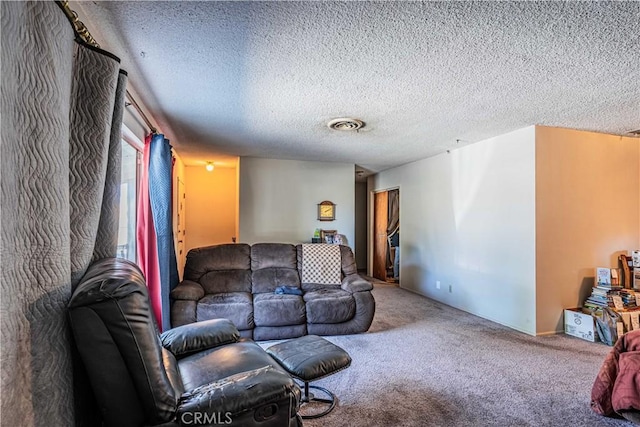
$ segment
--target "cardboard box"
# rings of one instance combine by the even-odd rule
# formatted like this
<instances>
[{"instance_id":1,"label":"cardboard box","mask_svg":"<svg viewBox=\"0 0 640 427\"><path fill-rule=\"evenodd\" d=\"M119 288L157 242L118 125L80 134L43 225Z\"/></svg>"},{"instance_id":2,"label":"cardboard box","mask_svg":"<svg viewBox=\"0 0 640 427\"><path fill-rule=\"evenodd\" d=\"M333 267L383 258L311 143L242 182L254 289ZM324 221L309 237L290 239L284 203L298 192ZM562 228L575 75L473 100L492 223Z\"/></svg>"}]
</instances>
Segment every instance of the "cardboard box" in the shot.
<instances>
[{"instance_id":1,"label":"cardboard box","mask_svg":"<svg viewBox=\"0 0 640 427\"><path fill-rule=\"evenodd\" d=\"M594 342L598 341L598 337L595 325L595 319L589 314L582 313L581 309L578 308L574 309L564 309L564 332L569 335L584 339L588 341Z\"/></svg>"}]
</instances>

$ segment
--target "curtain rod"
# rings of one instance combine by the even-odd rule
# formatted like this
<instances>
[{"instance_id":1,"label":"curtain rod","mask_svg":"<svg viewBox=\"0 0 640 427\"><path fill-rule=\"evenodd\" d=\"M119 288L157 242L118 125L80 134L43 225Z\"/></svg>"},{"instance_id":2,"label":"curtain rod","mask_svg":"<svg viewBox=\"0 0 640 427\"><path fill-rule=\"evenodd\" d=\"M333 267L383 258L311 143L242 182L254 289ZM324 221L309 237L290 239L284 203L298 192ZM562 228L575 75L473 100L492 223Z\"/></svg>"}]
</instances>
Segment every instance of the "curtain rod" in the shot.
<instances>
[{"instance_id":1,"label":"curtain rod","mask_svg":"<svg viewBox=\"0 0 640 427\"><path fill-rule=\"evenodd\" d=\"M138 104L135 99L130 93L127 89L126 92L126 96L129 100L130 101L130 105L133 106L149 128L150 132L155 133L157 133L157 130L150 121L144 112Z\"/></svg>"},{"instance_id":2,"label":"curtain rod","mask_svg":"<svg viewBox=\"0 0 640 427\"><path fill-rule=\"evenodd\" d=\"M81 21L79 19L77 12L76 12L70 8L68 0L62 1L56 1L57 5L61 8L67 17L71 24L77 37L81 39L84 42L90 45L95 47L100 48L100 46L94 38L93 38L85 24Z\"/></svg>"},{"instance_id":3,"label":"curtain rod","mask_svg":"<svg viewBox=\"0 0 640 427\"><path fill-rule=\"evenodd\" d=\"M68 0L62 1L55 1L64 12L71 24L77 37L83 42L100 49L100 46L90 33L84 22L80 21L77 12L71 9ZM126 89L126 96L130 102L130 103L136 110L152 133L157 133L157 129L153 125L130 92Z\"/></svg>"}]
</instances>

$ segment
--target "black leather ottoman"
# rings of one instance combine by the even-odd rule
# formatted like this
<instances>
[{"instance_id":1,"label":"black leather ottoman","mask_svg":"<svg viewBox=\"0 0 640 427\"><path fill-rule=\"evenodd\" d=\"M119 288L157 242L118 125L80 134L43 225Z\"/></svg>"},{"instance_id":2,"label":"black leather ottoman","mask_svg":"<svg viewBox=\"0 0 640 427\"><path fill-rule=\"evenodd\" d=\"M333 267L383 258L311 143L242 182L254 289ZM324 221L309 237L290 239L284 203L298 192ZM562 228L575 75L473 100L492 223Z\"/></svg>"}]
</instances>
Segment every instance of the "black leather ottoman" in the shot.
<instances>
[{"instance_id":1,"label":"black leather ottoman","mask_svg":"<svg viewBox=\"0 0 640 427\"><path fill-rule=\"evenodd\" d=\"M306 403L314 401L329 404L328 408L322 412L309 415L302 415L302 419L317 418L328 414L335 406L335 395L325 388L309 385L309 382L331 375L350 366L351 358L345 350L321 337L314 335L308 335L277 344L270 347L266 350L281 366L293 376L304 382L304 395L301 402ZM309 392L309 387L325 392L329 399L318 398Z\"/></svg>"}]
</instances>

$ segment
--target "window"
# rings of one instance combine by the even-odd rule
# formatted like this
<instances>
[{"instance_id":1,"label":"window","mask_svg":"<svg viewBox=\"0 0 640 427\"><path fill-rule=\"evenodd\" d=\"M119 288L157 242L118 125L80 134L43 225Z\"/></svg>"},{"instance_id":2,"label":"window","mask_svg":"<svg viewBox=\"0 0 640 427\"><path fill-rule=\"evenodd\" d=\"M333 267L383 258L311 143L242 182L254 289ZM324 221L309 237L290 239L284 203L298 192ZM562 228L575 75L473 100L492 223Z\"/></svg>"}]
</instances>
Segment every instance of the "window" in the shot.
<instances>
[{"instance_id":1,"label":"window","mask_svg":"<svg viewBox=\"0 0 640 427\"><path fill-rule=\"evenodd\" d=\"M117 257L126 259L136 262L137 255L136 250L136 236L137 204L141 159L142 142L125 126L123 126L121 144L122 151L121 174L120 201L119 224L118 236Z\"/></svg>"}]
</instances>

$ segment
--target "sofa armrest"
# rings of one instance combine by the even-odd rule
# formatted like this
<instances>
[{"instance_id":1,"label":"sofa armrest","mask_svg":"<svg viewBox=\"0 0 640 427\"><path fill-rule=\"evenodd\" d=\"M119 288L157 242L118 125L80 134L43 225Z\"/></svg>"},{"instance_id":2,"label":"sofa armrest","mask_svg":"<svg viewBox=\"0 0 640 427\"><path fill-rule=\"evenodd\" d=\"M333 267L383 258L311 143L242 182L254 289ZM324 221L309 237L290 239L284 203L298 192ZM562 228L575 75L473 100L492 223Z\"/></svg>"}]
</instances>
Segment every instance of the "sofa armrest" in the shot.
<instances>
[{"instance_id":1,"label":"sofa armrest","mask_svg":"<svg viewBox=\"0 0 640 427\"><path fill-rule=\"evenodd\" d=\"M357 274L353 274L345 277L342 282L341 287L344 290L352 293L365 291L369 291L373 289L373 284L363 278Z\"/></svg>"},{"instance_id":2,"label":"sofa armrest","mask_svg":"<svg viewBox=\"0 0 640 427\"><path fill-rule=\"evenodd\" d=\"M197 301L204 297L205 293L202 286L196 282L188 280L184 280L175 288L171 291L170 295L171 299L176 300L188 300Z\"/></svg>"},{"instance_id":3,"label":"sofa armrest","mask_svg":"<svg viewBox=\"0 0 640 427\"><path fill-rule=\"evenodd\" d=\"M267 365L260 368L236 374L185 392L178 403L177 414L177 420L186 424L190 422L190 418L197 414L203 419L215 415L220 417L223 423L244 425L241 418L248 416L254 425L254 413L259 415L261 408L272 405L273 403L285 401L289 405L294 405L297 409L300 399L300 389L291 377L283 371ZM283 411L287 421L293 412L290 407ZM271 414L271 410L266 413Z\"/></svg>"},{"instance_id":4,"label":"sofa armrest","mask_svg":"<svg viewBox=\"0 0 640 427\"><path fill-rule=\"evenodd\" d=\"M212 320L202 321L181 326L168 330L160 335L163 347L172 352L177 358L186 356L192 353L227 344L233 343L238 341L240 336L238 330L232 322L226 319L210 319Z\"/></svg>"}]
</instances>

